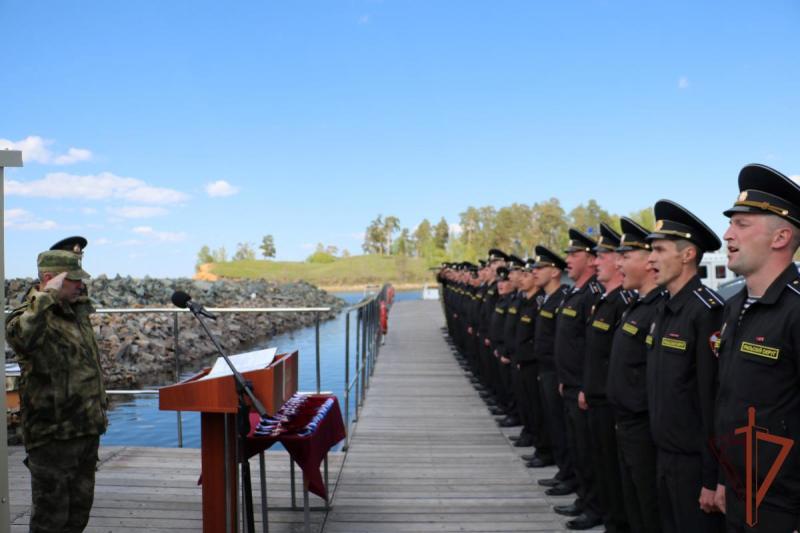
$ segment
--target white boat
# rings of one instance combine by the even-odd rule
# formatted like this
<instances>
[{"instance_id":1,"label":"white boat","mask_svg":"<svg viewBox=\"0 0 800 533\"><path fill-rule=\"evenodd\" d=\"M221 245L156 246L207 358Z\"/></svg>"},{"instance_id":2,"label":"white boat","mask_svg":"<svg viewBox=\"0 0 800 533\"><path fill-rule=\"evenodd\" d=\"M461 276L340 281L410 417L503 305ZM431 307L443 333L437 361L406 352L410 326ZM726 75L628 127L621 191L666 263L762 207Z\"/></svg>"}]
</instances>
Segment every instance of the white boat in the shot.
<instances>
[{"instance_id":1,"label":"white boat","mask_svg":"<svg viewBox=\"0 0 800 533\"><path fill-rule=\"evenodd\" d=\"M422 290L422 300L439 300L439 291L438 287L429 287L426 283Z\"/></svg>"}]
</instances>

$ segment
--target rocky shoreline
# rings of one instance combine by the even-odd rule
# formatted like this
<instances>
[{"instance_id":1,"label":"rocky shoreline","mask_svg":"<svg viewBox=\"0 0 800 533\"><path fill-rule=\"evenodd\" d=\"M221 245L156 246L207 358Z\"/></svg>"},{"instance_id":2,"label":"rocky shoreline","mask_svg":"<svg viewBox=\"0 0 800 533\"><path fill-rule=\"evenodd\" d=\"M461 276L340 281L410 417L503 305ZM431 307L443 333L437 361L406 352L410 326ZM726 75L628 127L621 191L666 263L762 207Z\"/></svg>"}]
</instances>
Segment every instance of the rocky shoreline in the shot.
<instances>
[{"instance_id":1,"label":"rocky shoreline","mask_svg":"<svg viewBox=\"0 0 800 533\"><path fill-rule=\"evenodd\" d=\"M211 282L185 278L167 279L98 276L88 283L89 294L99 308L134 308L151 307L173 309L170 298L175 289L185 291L196 301L210 307L330 307L333 311L321 313L320 320L332 319L344 306L344 301L310 284L303 282L282 284L261 280L223 280ZM174 313L136 313L106 314L98 313L91 317L101 354L101 363L107 388L135 388L163 382L164 375L175 380L175 350L173 338ZM228 354L242 352L275 335L314 324L315 313L226 313L207 323ZM179 319L179 358L182 371L186 371L213 357L215 349L191 314L180 314ZM6 309L16 307L22 301L27 290L36 282L32 279L6 279ZM9 362L16 359L8 347L6 357Z\"/></svg>"}]
</instances>

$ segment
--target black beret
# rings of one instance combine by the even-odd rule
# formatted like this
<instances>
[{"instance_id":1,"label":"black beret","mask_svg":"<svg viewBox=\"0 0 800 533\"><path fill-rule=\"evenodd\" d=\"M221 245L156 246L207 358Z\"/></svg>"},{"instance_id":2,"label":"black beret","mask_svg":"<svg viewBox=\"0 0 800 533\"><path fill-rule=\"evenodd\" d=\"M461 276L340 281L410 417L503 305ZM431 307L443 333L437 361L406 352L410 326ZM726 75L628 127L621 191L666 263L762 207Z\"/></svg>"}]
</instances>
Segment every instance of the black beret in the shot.
<instances>
[{"instance_id":1,"label":"black beret","mask_svg":"<svg viewBox=\"0 0 800 533\"><path fill-rule=\"evenodd\" d=\"M73 236L61 240L57 242L50 247L50 250L59 250L70 251L76 253L81 253L87 247L88 241L84 237L78 236Z\"/></svg>"},{"instance_id":2,"label":"black beret","mask_svg":"<svg viewBox=\"0 0 800 533\"><path fill-rule=\"evenodd\" d=\"M555 253L546 247L538 244L535 248L535 264L534 268L553 267L563 270L566 268L566 261Z\"/></svg>"},{"instance_id":3,"label":"black beret","mask_svg":"<svg viewBox=\"0 0 800 533\"><path fill-rule=\"evenodd\" d=\"M620 245L617 249L617 252L621 252L637 250L651 251L650 245L646 240L650 232L631 219L626 217L621 217L620 222L622 233L620 241Z\"/></svg>"},{"instance_id":4,"label":"black beret","mask_svg":"<svg viewBox=\"0 0 800 533\"><path fill-rule=\"evenodd\" d=\"M740 193L733 207L723 213L729 217L738 212L747 213L773 214L785 219L795 225L800 227L800 186L791 179L776 170L761 164L752 164L744 167L740 172L738 182Z\"/></svg>"},{"instance_id":5,"label":"black beret","mask_svg":"<svg viewBox=\"0 0 800 533\"><path fill-rule=\"evenodd\" d=\"M616 252L616 250L620 244L620 235L615 231L606 223L600 223L600 236L594 249L595 253L606 252Z\"/></svg>"},{"instance_id":6,"label":"black beret","mask_svg":"<svg viewBox=\"0 0 800 533\"><path fill-rule=\"evenodd\" d=\"M648 241L659 239L685 239L696 245L704 252L715 251L721 247L721 242L717 235L704 223L687 209L669 200L660 200L653 206L656 219L656 225L653 231L647 237Z\"/></svg>"},{"instance_id":7,"label":"black beret","mask_svg":"<svg viewBox=\"0 0 800 533\"><path fill-rule=\"evenodd\" d=\"M507 261L508 259L508 255L502 251L496 248L488 250L488 260L491 264L492 261L500 260Z\"/></svg>"},{"instance_id":8,"label":"black beret","mask_svg":"<svg viewBox=\"0 0 800 533\"><path fill-rule=\"evenodd\" d=\"M569 241L568 246L564 253L570 253L584 251L595 255L594 249L596 245L596 241L581 231L574 228L569 228Z\"/></svg>"}]
</instances>

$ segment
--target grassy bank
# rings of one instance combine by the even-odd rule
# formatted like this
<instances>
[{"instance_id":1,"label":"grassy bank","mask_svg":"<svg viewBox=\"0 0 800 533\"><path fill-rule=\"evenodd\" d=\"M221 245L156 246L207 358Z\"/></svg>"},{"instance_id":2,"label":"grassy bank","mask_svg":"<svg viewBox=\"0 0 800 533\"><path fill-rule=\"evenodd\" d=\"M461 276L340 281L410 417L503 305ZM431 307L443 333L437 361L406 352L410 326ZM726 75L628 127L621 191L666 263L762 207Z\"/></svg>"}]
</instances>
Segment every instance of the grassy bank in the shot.
<instances>
[{"instance_id":1,"label":"grassy bank","mask_svg":"<svg viewBox=\"0 0 800 533\"><path fill-rule=\"evenodd\" d=\"M304 280L317 286L334 289L360 288L367 284L379 284L390 282L398 286L415 287L434 282L434 276L424 259L417 258L365 255L338 259L331 263L285 262L260 260L234 261L204 265L203 271L213 275L226 278L260 278L281 282Z\"/></svg>"}]
</instances>

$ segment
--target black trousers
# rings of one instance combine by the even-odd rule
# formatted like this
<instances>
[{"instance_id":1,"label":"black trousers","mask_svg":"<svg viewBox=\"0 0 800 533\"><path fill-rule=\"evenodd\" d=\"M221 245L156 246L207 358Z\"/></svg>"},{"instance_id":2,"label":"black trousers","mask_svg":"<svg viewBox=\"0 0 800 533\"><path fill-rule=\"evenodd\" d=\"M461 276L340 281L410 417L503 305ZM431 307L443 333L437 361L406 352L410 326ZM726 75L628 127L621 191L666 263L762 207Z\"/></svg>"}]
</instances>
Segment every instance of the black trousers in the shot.
<instances>
[{"instance_id":1,"label":"black trousers","mask_svg":"<svg viewBox=\"0 0 800 533\"><path fill-rule=\"evenodd\" d=\"M796 531L800 526L800 512L789 512L773 508L763 504L757 509L756 516L757 522L751 527L746 523L745 502L731 488L726 487L726 530L730 533L775 533Z\"/></svg>"},{"instance_id":2,"label":"black trousers","mask_svg":"<svg viewBox=\"0 0 800 533\"><path fill-rule=\"evenodd\" d=\"M521 434L533 435L532 422L530 416L530 410L528 407L528 402L526 396L526 392L524 388L521 370L517 368L517 364L512 362L509 366L511 377L512 390L517 408L517 412L522 423L523 427Z\"/></svg>"},{"instance_id":3,"label":"black trousers","mask_svg":"<svg viewBox=\"0 0 800 533\"><path fill-rule=\"evenodd\" d=\"M570 454L574 459L575 470L578 481L578 495L583 503L583 512L589 516L604 517L604 510L600 501L597 480L595 475L591 457L591 442L587 411L581 410L576 399L566 396L564 400L567 422L567 435Z\"/></svg>"},{"instance_id":4,"label":"black trousers","mask_svg":"<svg viewBox=\"0 0 800 533\"><path fill-rule=\"evenodd\" d=\"M622 486L626 507L626 511L632 532L660 533L661 526L656 479L656 463L657 451L649 428L649 418L646 413L638 416L617 417L616 427L617 443Z\"/></svg>"},{"instance_id":5,"label":"black trousers","mask_svg":"<svg viewBox=\"0 0 800 533\"><path fill-rule=\"evenodd\" d=\"M716 533L724 531L724 516L720 513L706 513L700 509L698 501L702 486L702 460L700 454L678 454L658 449L657 460L657 484L662 523L662 530L666 533Z\"/></svg>"},{"instance_id":6,"label":"black trousers","mask_svg":"<svg viewBox=\"0 0 800 533\"><path fill-rule=\"evenodd\" d=\"M587 413L590 431L590 444L592 464L597 485L600 502L604 511L603 520L608 533L626 533L631 531L626 514L618 456L615 425L615 416L613 407L605 399L588 399L589 409Z\"/></svg>"},{"instance_id":7,"label":"black trousers","mask_svg":"<svg viewBox=\"0 0 800 533\"><path fill-rule=\"evenodd\" d=\"M564 401L558 391L558 380L554 370L540 368L538 372L539 391L543 409L546 432L549 436L554 458L559 470L556 477L563 481L570 481L575 480L574 464L569 453L566 430Z\"/></svg>"},{"instance_id":8,"label":"black trousers","mask_svg":"<svg viewBox=\"0 0 800 533\"><path fill-rule=\"evenodd\" d=\"M521 379L525 402L525 408L528 413L529 425L530 423L529 431L533 438L536 454L540 456L552 456L551 439L547 432L544 420L544 412L539 390L538 371L536 363L522 363L519 372Z\"/></svg>"}]
</instances>

